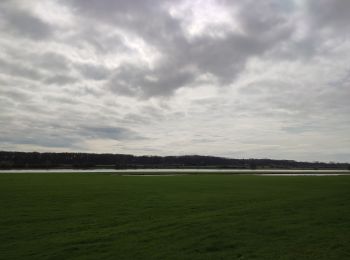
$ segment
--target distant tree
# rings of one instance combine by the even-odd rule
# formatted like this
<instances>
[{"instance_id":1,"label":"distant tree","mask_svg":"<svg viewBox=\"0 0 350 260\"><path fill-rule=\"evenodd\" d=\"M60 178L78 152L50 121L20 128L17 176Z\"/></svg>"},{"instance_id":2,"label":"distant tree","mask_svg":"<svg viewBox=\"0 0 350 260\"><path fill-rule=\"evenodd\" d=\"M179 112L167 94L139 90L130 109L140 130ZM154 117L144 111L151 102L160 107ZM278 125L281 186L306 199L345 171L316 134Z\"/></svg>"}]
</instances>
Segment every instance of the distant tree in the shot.
<instances>
[{"instance_id":1,"label":"distant tree","mask_svg":"<svg viewBox=\"0 0 350 260\"><path fill-rule=\"evenodd\" d=\"M257 167L256 163L252 161L252 162L249 163L249 168L255 170Z\"/></svg>"},{"instance_id":2,"label":"distant tree","mask_svg":"<svg viewBox=\"0 0 350 260\"><path fill-rule=\"evenodd\" d=\"M0 164L0 169L11 169L13 167L13 163L10 161L1 161Z\"/></svg>"},{"instance_id":3,"label":"distant tree","mask_svg":"<svg viewBox=\"0 0 350 260\"><path fill-rule=\"evenodd\" d=\"M265 169L345 169L350 169L350 164L344 163L300 162L289 160L253 159L233 159L210 156L187 155L181 156L136 156L124 154L102 154L80 153L64 153L12 152L0 151L0 168L5 169L19 169L34 168L38 169L53 168L84 168L107 167L119 169L134 168L206 168L254 169L258 168Z\"/></svg>"}]
</instances>

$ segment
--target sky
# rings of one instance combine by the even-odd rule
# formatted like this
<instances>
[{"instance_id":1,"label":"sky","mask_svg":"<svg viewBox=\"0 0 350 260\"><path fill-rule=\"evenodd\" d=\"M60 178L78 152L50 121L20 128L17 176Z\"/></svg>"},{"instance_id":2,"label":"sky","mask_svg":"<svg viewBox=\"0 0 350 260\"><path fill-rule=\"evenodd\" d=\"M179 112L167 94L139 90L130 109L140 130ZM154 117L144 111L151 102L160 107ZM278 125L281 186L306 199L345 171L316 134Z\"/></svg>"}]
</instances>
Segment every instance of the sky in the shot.
<instances>
[{"instance_id":1,"label":"sky","mask_svg":"<svg viewBox=\"0 0 350 260\"><path fill-rule=\"evenodd\" d=\"M193 154L222 156L232 158L266 158L308 161L323 161L350 162L350 0L268 0L264 1L244 0L235 1L191 0L182 1L126 0L1 0L0 8L0 150L13 151L122 153L140 155L176 155Z\"/></svg>"}]
</instances>

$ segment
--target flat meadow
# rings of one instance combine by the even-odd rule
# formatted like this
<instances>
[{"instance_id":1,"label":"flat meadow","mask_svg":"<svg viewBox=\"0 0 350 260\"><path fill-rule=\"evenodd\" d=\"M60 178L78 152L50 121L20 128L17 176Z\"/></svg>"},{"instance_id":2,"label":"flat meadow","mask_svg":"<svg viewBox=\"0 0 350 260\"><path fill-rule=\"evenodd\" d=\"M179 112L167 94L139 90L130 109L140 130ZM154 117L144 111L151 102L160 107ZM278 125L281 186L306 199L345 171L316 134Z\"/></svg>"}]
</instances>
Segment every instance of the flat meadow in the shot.
<instances>
[{"instance_id":1,"label":"flat meadow","mask_svg":"<svg viewBox=\"0 0 350 260\"><path fill-rule=\"evenodd\" d=\"M350 259L350 176L268 176L207 174L168 176L123 176L111 174L91 173L59 173L53 174L31 173L19 173L17 174L0 174L0 259L192 259Z\"/></svg>"}]
</instances>

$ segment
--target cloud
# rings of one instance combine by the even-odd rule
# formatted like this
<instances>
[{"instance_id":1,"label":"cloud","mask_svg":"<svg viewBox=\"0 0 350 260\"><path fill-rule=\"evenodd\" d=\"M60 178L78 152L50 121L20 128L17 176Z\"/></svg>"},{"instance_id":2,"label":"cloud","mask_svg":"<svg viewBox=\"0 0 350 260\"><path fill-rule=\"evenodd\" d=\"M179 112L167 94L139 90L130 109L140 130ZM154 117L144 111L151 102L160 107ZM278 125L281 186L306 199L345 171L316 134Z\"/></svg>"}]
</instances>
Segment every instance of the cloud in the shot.
<instances>
[{"instance_id":1,"label":"cloud","mask_svg":"<svg viewBox=\"0 0 350 260\"><path fill-rule=\"evenodd\" d=\"M1 9L0 13L2 18L1 20L4 24L2 29L9 33L14 34L20 37L26 37L31 38L35 40L42 40L49 37L52 32L52 28L47 24L40 19L29 12L23 10L17 6L11 4L10 1L5 1L0 5Z\"/></svg>"},{"instance_id":2,"label":"cloud","mask_svg":"<svg viewBox=\"0 0 350 260\"><path fill-rule=\"evenodd\" d=\"M22 78L33 80L39 80L43 77L42 73L37 70L25 65L13 63L13 62L0 59L0 64L1 74L11 75L12 76Z\"/></svg>"},{"instance_id":3,"label":"cloud","mask_svg":"<svg viewBox=\"0 0 350 260\"><path fill-rule=\"evenodd\" d=\"M78 71L79 69L83 76L89 79L98 80L104 80L108 78L111 73L106 67L102 66L97 66L93 64L82 64L77 66L78 69Z\"/></svg>"},{"instance_id":4,"label":"cloud","mask_svg":"<svg viewBox=\"0 0 350 260\"><path fill-rule=\"evenodd\" d=\"M0 2L0 118L0 149L80 151L150 154L205 154L235 157L266 157L305 160L350 160L350 153L349 90L350 60L349 19L350 6L346 0L309 0L227 1L203 0L199 1L83 0L34 0L30 2L14 0Z\"/></svg>"},{"instance_id":5,"label":"cloud","mask_svg":"<svg viewBox=\"0 0 350 260\"><path fill-rule=\"evenodd\" d=\"M50 77L46 79L45 79L44 83L51 84L61 85L65 85L69 84L74 83L78 80L77 79L73 77L64 75L57 75Z\"/></svg>"},{"instance_id":6,"label":"cloud","mask_svg":"<svg viewBox=\"0 0 350 260\"><path fill-rule=\"evenodd\" d=\"M108 87L113 91L121 94L133 96L149 96L166 95L173 94L174 90L183 86L191 81L194 77L191 72L185 71L173 71L167 67L161 68L157 70L151 70L144 68L144 69L131 66L124 66L117 69L112 78L108 84Z\"/></svg>"},{"instance_id":7,"label":"cloud","mask_svg":"<svg viewBox=\"0 0 350 260\"><path fill-rule=\"evenodd\" d=\"M69 69L69 60L65 57L57 53L53 52L47 52L41 55L35 54L30 55L30 59L35 62L35 66L49 70L57 72L67 72Z\"/></svg>"},{"instance_id":8,"label":"cloud","mask_svg":"<svg viewBox=\"0 0 350 260\"><path fill-rule=\"evenodd\" d=\"M252 12L259 12L261 6L248 1L241 8L242 25L244 32L228 32L220 38L206 35L198 35L193 39L188 38L178 17L174 17L167 8L168 2L161 2L154 7L145 1L133 1L127 4L116 1L72 1L77 13L86 14L101 21L113 29L121 30L140 38L145 44L159 53L160 57L151 67L139 64L133 65L127 64L118 68L108 84L108 87L119 94L142 96L172 95L179 88L192 85L199 74L209 73L216 77L223 85L231 83L244 68L245 64L250 57L262 54L280 41L287 39L292 31L286 18L275 14L278 8L271 8L266 4L263 9L267 10L266 16L260 17ZM148 20L154 15L158 19Z\"/></svg>"},{"instance_id":9,"label":"cloud","mask_svg":"<svg viewBox=\"0 0 350 260\"><path fill-rule=\"evenodd\" d=\"M82 127L82 132L85 137L96 138L106 139L119 140L126 140L131 139L135 140L143 138L140 135L133 131L123 127L100 127L102 126L94 127L88 126L86 127Z\"/></svg>"},{"instance_id":10,"label":"cloud","mask_svg":"<svg viewBox=\"0 0 350 260\"><path fill-rule=\"evenodd\" d=\"M313 0L309 0L307 5L308 11L311 17L314 27L330 27L336 30L345 30L349 28L349 24L350 20L348 13L349 9L350 9L350 5L349 1L339 0L323 0L319 1Z\"/></svg>"}]
</instances>

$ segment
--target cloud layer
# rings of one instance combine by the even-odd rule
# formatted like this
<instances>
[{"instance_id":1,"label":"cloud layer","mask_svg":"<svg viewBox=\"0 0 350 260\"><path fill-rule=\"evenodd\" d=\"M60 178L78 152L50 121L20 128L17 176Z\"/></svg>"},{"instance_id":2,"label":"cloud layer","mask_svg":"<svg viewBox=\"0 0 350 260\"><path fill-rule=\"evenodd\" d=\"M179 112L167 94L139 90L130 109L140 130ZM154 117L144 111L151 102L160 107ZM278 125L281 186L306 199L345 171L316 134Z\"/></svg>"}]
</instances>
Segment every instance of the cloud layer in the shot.
<instances>
[{"instance_id":1,"label":"cloud layer","mask_svg":"<svg viewBox=\"0 0 350 260\"><path fill-rule=\"evenodd\" d=\"M301 160L350 161L350 15L350 3L344 0L230 1L199 0L195 1L95 0L39 1L9 0L0 2L0 150L77 151L146 154L206 154L241 158L254 157L284 158Z\"/></svg>"}]
</instances>

